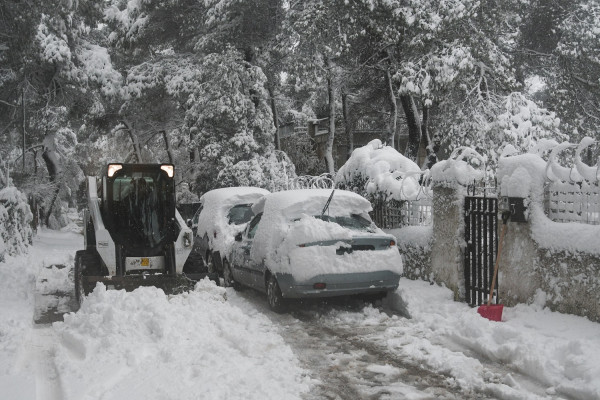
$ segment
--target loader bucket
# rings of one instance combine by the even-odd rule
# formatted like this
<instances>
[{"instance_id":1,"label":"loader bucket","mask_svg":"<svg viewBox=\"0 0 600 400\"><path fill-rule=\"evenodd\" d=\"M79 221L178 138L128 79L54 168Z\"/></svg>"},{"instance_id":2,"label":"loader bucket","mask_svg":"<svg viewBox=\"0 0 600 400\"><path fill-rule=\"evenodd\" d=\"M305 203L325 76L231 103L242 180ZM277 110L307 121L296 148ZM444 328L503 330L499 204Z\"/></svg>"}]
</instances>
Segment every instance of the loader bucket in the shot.
<instances>
[{"instance_id":1,"label":"loader bucket","mask_svg":"<svg viewBox=\"0 0 600 400\"><path fill-rule=\"evenodd\" d=\"M82 283L83 289L86 295L92 292L98 282L102 282L108 289L124 289L127 291L132 291L140 287L147 286L152 286L161 289L167 294L179 294L193 289L197 280L202 279L209 274L203 274L204 276L197 276L191 277L197 279L191 279L184 275L175 276L163 275L142 275L112 276L82 276Z\"/></svg>"}]
</instances>

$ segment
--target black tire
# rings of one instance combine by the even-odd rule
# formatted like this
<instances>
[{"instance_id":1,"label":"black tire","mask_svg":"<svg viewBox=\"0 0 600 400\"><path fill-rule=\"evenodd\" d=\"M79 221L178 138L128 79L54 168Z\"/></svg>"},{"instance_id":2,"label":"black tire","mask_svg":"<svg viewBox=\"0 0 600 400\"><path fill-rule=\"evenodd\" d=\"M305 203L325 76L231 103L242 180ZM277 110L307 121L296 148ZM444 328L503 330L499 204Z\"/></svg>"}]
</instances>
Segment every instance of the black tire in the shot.
<instances>
[{"instance_id":1,"label":"black tire","mask_svg":"<svg viewBox=\"0 0 600 400\"><path fill-rule=\"evenodd\" d=\"M78 251L75 256L74 273L74 285L75 297L77 305L81 306L82 303L85 296L83 285L82 276L83 278L82 270L81 255L82 251Z\"/></svg>"},{"instance_id":2,"label":"black tire","mask_svg":"<svg viewBox=\"0 0 600 400\"><path fill-rule=\"evenodd\" d=\"M236 290L241 290L241 285L237 282L234 280L230 264L227 260L223 260L223 273L224 287L233 287L235 291Z\"/></svg>"},{"instance_id":3,"label":"black tire","mask_svg":"<svg viewBox=\"0 0 600 400\"><path fill-rule=\"evenodd\" d=\"M196 250L192 250L185 262L183 268L183 273L203 273L208 271L204 263L204 261L200 254Z\"/></svg>"},{"instance_id":4,"label":"black tire","mask_svg":"<svg viewBox=\"0 0 600 400\"><path fill-rule=\"evenodd\" d=\"M85 296L89 293L86 289L86 287L83 282L83 276L99 276L103 275L102 270L102 261L98 254L94 251L83 250L76 252L74 270L74 275L75 297L78 304L81 304Z\"/></svg>"},{"instance_id":5,"label":"black tire","mask_svg":"<svg viewBox=\"0 0 600 400\"><path fill-rule=\"evenodd\" d=\"M267 284L267 299L269 306L271 310L277 313L283 313L286 309L286 305L281 292L280 288L276 279L274 275L270 275Z\"/></svg>"}]
</instances>

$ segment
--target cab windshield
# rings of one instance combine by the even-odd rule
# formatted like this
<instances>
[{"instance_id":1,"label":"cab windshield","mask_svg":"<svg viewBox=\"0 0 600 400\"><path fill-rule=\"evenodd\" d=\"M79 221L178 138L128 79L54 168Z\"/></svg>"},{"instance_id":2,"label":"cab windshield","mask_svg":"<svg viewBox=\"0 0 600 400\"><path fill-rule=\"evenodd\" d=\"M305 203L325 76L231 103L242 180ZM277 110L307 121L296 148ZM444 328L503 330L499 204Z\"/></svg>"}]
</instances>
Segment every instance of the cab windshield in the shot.
<instances>
[{"instance_id":1,"label":"cab windshield","mask_svg":"<svg viewBox=\"0 0 600 400\"><path fill-rule=\"evenodd\" d=\"M138 171L134 171L123 168L112 178L107 178L107 203L115 236L115 240L119 243L126 243L134 247L155 247L166 239L174 214L174 184L173 179L168 177L164 172L157 168Z\"/></svg>"}]
</instances>

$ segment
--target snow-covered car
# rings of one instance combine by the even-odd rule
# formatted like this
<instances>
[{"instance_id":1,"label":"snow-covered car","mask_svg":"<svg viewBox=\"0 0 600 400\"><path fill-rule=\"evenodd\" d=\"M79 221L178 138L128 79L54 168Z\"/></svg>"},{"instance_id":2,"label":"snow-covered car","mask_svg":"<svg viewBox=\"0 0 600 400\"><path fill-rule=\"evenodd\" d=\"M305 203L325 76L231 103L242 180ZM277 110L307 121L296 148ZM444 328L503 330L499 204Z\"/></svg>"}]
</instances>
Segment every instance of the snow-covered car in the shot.
<instances>
[{"instance_id":1,"label":"snow-covered car","mask_svg":"<svg viewBox=\"0 0 600 400\"><path fill-rule=\"evenodd\" d=\"M372 222L368 213L371 209L371 203L359 195L349 191L322 189L305 189L279 192L264 196L252 208L255 215L243 232L237 235L230 256L223 264L225 285L238 288L242 285L254 288L267 294L269 305L276 312L283 312L286 299L366 294L382 297L397 288L403 269L402 259L393 236L385 233Z\"/></svg>"},{"instance_id":2,"label":"snow-covered car","mask_svg":"<svg viewBox=\"0 0 600 400\"><path fill-rule=\"evenodd\" d=\"M207 267L209 272L217 272L222 275L223 261L231 251L235 236L244 229L246 225L254 215L251 207L258 199L271 192L267 190L255 187L232 187L212 190L200 197L200 207L194 216L192 222L195 229L194 252L202 257Z\"/></svg>"}]
</instances>

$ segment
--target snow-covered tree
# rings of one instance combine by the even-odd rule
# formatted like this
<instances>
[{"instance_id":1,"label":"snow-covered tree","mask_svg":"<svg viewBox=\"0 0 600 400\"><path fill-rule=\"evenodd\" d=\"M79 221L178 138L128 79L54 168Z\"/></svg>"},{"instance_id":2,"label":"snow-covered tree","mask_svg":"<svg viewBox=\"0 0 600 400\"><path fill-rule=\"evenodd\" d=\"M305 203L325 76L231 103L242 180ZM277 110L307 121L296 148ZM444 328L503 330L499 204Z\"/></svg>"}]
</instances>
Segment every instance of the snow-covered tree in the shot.
<instances>
[{"instance_id":1,"label":"snow-covered tree","mask_svg":"<svg viewBox=\"0 0 600 400\"><path fill-rule=\"evenodd\" d=\"M33 217L28 204L26 196L15 187L13 186L0 188L0 262L3 261L6 254L10 255L21 254L27 251L27 247L31 244L33 235L32 229L30 225Z\"/></svg>"}]
</instances>

